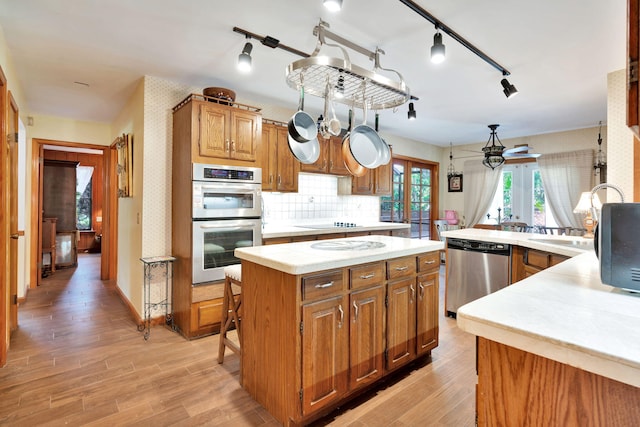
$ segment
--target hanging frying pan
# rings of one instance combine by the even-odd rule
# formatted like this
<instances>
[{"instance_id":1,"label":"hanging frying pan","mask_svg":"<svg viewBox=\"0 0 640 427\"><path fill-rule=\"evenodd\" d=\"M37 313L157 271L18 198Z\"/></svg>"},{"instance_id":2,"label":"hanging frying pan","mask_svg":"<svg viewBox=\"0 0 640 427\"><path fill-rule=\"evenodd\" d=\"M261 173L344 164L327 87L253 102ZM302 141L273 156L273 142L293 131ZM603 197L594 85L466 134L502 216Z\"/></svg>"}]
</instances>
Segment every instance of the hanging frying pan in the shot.
<instances>
[{"instance_id":1,"label":"hanging frying pan","mask_svg":"<svg viewBox=\"0 0 640 427\"><path fill-rule=\"evenodd\" d=\"M288 142L289 148L292 153L297 160L304 164L310 164L315 163L318 159L320 155L320 146L316 132L316 137L308 142L301 143L292 138L291 135L288 135ZM317 133L317 127L316 130Z\"/></svg>"},{"instance_id":2,"label":"hanging frying pan","mask_svg":"<svg viewBox=\"0 0 640 427\"><path fill-rule=\"evenodd\" d=\"M367 173L367 169L358 163L353 156L349 147L349 142L350 132L352 125L352 120L353 116L351 108L349 111L349 118L348 129L347 133L343 139L342 146L342 153L345 166L352 176L361 177Z\"/></svg>"},{"instance_id":3,"label":"hanging frying pan","mask_svg":"<svg viewBox=\"0 0 640 427\"><path fill-rule=\"evenodd\" d=\"M363 167L371 169L378 167L385 156L384 151L389 148L375 130L366 124L366 110L367 112L366 102L364 102L363 115L363 123L355 127L343 140L343 144L347 143L353 158Z\"/></svg>"},{"instance_id":4,"label":"hanging frying pan","mask_svg":"<svg viewBox=\"0 0 640 427\"><path fill-rule=\"evenodd\" d=\"M391 151L389 146L383 138L381 138L384 144L382 155L381 157L379 166L388 164L391 159ZM376 111L375 118L375 131L379 133L379 115Z\"/></svg>"},{"instance_id":5,"label":"hanging frying pan","mask_svg":"<svg viewBox=\"0 0 640 427\"><path fill-rule=\"evenodd\" d=\"M300 97L298 110L288 122L288 130L289 136L299 143L305 143L317 138L317 133L318 129L315 120L309 114L304 112L304 88L301 84L300 89Z\"/></svg>"}]
</instances>

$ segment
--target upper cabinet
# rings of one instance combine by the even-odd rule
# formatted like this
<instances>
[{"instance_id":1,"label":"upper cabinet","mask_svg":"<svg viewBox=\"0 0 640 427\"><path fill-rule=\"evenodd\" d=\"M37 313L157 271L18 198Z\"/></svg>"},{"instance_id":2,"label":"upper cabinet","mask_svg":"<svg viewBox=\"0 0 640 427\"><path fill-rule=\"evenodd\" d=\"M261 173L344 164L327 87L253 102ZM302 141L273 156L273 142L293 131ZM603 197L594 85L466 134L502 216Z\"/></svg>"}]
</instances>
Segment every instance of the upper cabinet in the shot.
<instances>
[{"instance_id":1,"label":"upper cabinet","mask_svg":"<svg viewBox=\"0 0 640 427\"><path fill-rule=\"evenodd\" d=\"M288 131L285 123L269 121L263 125L261 147L262 187L263 191L294 192L298 192L298 173L300 170L300 164L292 154L288 144Z\"/></svg>"},{"instance_id":2,"label":"upper cabinet","mask_svg":"<svg viewBox=\"0 0 640 427\"><path fill-rule=\"evenodd\" d=\"M179 151L185 155L191 154L190 159L184 159L190 163L195 163L258 166L262 131L262 120L260 109L235 103L230 105L205 100L197 95L191 95L174 108L174 143L180 144Z\"/></svg>"},{"instance_id":3,"label":"upper cabinet","mask_svg":"<svg viewBox=\"0 0 640 427\"><path fill-rule=\"evenodd\" d=\"M322 173L343 176L349 175L349 172L344 164L342 153L342 137L338 136L332 136L328 139L325 139L318 135L321 150L320 155L317 161L311 164L301 164L300 169L301 172Z\"/></svg>"}]
</instances>

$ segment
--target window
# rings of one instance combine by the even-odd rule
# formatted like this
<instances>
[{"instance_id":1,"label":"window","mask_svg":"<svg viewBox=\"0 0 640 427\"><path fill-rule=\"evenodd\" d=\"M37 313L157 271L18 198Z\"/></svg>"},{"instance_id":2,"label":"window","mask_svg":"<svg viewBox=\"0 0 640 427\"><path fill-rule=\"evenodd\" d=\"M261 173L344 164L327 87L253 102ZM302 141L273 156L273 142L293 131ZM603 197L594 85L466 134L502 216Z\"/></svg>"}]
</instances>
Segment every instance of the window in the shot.
<instances>
[{"instance_id":1,"label":"window","mask_svg":"<svg viewBox=\"0 0 640 427\"><path fill-rule=\"evenodd\" d=\"M93 167L83 166L78 166L76 170L76 217L77 229L82 230L92 230L92 181Z\"/></svg>"},{"instance_id":2,"label":"window","mask_svg":"<svg viewBox=\"0 0 640 427\"><path fill-rule=\"evenodd\" d=\"M502 222L509 221L524 222L533 226L557 227L556 221L551 213L546 200L540 172L536 163L522 163L503 166L497 190L484 223L489 224L497 224L499 214Z\"/></svg>"}]
</instances>

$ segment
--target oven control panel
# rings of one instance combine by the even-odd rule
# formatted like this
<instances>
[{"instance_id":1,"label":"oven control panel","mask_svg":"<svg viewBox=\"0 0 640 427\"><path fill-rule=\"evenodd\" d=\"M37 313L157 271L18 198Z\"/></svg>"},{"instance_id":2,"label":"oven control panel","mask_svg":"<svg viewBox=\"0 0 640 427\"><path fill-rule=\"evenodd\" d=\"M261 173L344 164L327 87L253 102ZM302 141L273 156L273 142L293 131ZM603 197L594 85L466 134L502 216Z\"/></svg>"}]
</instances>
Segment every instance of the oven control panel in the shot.
<instances>
[{"instance_id":1,"label":"oven control panel","mask_svg":"<svg viewBox=\"0 0 640 427\"><path fill-rule=\"evenodd\" d=\"M260 184L262 179L261 174L261 168L244 167L236 166L212 165L193 163L193 181L235 182Z\"/></svg>"}]
</instances>

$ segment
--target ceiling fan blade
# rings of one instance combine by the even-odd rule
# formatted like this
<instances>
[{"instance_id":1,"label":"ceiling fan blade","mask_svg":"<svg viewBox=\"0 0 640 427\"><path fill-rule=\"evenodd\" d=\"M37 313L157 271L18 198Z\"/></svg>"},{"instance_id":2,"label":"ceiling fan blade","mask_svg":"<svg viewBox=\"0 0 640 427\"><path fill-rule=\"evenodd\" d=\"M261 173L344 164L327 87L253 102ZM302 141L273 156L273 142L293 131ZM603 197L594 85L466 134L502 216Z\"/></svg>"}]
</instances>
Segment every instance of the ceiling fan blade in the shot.
<instances>
[{"instance_id":1,"label":"ceiling fan blade","mask_svg":"<svg viewBox=\"0 0 640 427\"><path fill-rule=\"evenodd\" d=\"M506 153L508 155L518 153L526 152L530 150L533 150L533 147L530 147L526 145L522 145L524 146L519 146L512 148L505 149L503 152L503 157Z\"/></svg>"},{"instance_id":2,"label":"ceiling fan blade","mask_svg":"<svg viewBox=\"0 0 640 427\"><path fill-rule=\"evenodd\" d=\"M541 154L537 153L514 153L512 154L503 154L504 159L505 158L511 159L532 158L537 158L541 156Z\"/></svg>"}]
</instances>

